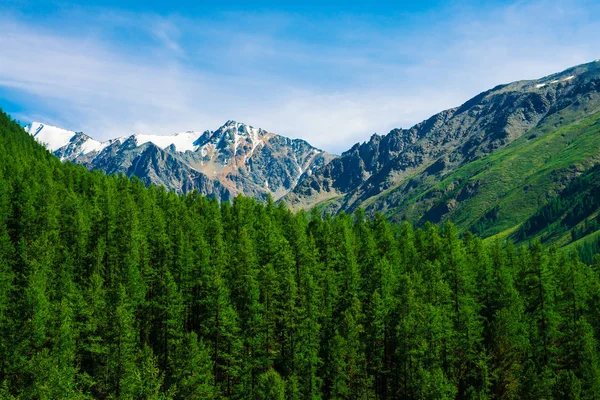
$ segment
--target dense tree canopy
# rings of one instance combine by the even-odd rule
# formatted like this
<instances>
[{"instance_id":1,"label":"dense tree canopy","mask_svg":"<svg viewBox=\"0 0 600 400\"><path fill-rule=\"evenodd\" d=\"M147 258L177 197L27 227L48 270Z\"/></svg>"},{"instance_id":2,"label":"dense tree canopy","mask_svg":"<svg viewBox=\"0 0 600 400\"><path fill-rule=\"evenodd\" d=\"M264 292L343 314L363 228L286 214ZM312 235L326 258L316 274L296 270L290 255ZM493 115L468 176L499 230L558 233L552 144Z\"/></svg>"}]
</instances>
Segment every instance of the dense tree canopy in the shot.
<instances>
[{"instance_id":1,"label":"dense tree canopy","mask_svg":"<svg viewBox=\"0 0 600 400\"><path fill-rule=\"evenodd\" d=\"M122 399L369 399L600 398L600 282L597 263L589 266L579 261L576 253L564 253L535 243L526 248L496 243L486 244L471 234L461 235L453 225L413 227L390 225L381 215L369 220L361 213L332 217L302 212L293 215L284 205L238 197L231 203L221 203L192 193L180 196L123 176L108 176L57 160L2 113L0 125L0 398L65 399L109 398Z\"/></svg>"}]
</instances>

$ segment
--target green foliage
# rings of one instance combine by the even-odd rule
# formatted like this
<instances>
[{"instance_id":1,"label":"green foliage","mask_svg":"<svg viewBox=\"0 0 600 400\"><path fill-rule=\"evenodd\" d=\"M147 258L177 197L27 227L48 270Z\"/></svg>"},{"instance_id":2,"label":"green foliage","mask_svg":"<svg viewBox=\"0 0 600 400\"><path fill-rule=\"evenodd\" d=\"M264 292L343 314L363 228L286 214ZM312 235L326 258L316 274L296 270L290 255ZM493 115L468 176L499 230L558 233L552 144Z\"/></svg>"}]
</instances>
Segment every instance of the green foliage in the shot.
<instances>
[{"instance_id":1,"label":"green foliage","mask_svg":"<svg viewBox=\"0 0 600 400\"><path fill-rule=\"evenodd\" d=\"M557 195L552 197L529 218L520 227L514 236L522 241L535 236L541 236L546 242L565 232L570 232L571 240L574 242L587 235L596 231L600 228L598 220L598 213L600 209L600 165L596 165L579 176Z\"/></svg>"},{"instance_id":2,"label":"green foliage","mask_svg":"<svg viewBox=\"0 0 600 400\"><path fill-rule=\"evenodd\" d=\"M572 104L562 109L549 114L527 133L514 140L510 145L492 152L483 157L464 164L444 175L423 180L417 180L418 184L411 184L413 176L407 176L395 186L368 200L363 205L370 214L380 209L392 220L406 220L419 225L429 220L437 222L452 221L462 233L468 230L483 237L498 235L503 238L519 230L511 239L519 241L527 240L537 235L542 236L543 241L563 246L571 241L570 231L576 223L586 217L593 217L598 210L598 167L564 193L564 197L552 199L562 191L583 171L589 170L597 164L600 147L600 114L597 106L584 110L577 104ZM557 226L548 224L560 221Z\"/></svg>"},{"instance_id":3,"label":"green foliage","mask_svg":"<svg viewBox=\"0 0 600 400\"><path fill-rule=\"evenodd\" d=\"M269 370L259 376L258 383L254 398L258 400L285 400L285 383L277 372L273 370Z\"/></svg>"},{"instance_id":4,"label":"green foliage","mask_svg":"<svg viewBox=\"0 0 600 400\"><path fill-rule=\"evenodd\" d=\"M461 237L457 226L427 224L416 230L408 223L395 227L379 214L367 219L363 213L322 217L317 213L292 213L283 206L240 197L221 204L193 193L181 196L120 176L106 176L55 159L4 115L0 115L0 266L0 398L137 399L371 399L598 398L600 394L600 279L598 275L599 257L593 266L581 262L575 252L567 254L534 242L526 248L495 242L488 246L470 233Z\"/></svg>"}]
</instances>

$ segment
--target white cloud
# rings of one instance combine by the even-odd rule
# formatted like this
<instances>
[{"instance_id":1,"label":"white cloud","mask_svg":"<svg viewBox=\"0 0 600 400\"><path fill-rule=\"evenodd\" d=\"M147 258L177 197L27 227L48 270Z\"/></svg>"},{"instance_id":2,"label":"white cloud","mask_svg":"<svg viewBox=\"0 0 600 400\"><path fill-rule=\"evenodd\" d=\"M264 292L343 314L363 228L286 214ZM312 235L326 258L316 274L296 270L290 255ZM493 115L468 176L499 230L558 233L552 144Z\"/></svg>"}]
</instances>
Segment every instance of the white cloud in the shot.
<instances>
[{"instance_id":1,"label":"white cloud","mask_svg":"<svg viewBox=\"0 0 600 400\"><path fill-rule=\"evenodd\" d=\"M600 28L585 6L564 7L561 3L538 2L493 9L481 14L468 9L444 9L445 15L422 15L405 27L366 21L351 17L342 21L309 21L295 15L228 15L217 21L120 14L113 12L88 16L66 30L53 19L35 25L12 14L0 15L0 85L31 95L31 111L15 116L22 119L41 119L103 139L137 132L166 133L177 131L214 129L231 118L292 137L300 137L326 150L340 152L350 147L355 141L365 140L374 132L385 133L394 127L407 127L443 109L458 105L482 90L514 80L539 77L598 57L597 42ZM319 41L293 32L307 24L325 37Z\"/></svg>"}]
</instances>

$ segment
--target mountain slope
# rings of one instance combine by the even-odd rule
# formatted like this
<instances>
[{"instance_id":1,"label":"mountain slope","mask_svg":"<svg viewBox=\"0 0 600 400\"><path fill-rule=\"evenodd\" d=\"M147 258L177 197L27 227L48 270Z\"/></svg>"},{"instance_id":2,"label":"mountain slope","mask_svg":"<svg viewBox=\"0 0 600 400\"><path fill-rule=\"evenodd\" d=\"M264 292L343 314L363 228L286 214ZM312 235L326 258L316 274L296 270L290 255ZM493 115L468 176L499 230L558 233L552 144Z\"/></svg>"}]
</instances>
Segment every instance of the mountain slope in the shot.
<instances>
[{"instance_id":1,"label":"mountain slope","mask_svg":"<svg viewBox=\"0 0 600 400\"><path fill-rule=\"evenodd\" d=\"M81 164L92 170L100 170L109 174L118 173L139 177L144 183L160 185L177 192L199 191L203 194L227 200L240 193L264 199L269 194L278 199L289 191L302 179L311 174L312 170L329 162L334 156L317 149L300 139L290 139L233 121L229 121L217 130L201 133L190 131L168 136L138 134L103 142L99 142L80 132L74 132L36 122L27 126L25 130L42 143L59 158Z\"/></svg>"},{"instance_id":2,"label":"mountain slope","mask_svg":"<svg viewBox=\"0 0 600 400\"><path fill-rule=\"evenodd\" d=\"M368 142L356 145L299 185L285 199L293 208L303 208L318 205L331 212L352 211L361 206L386 212L398 206L406 196L391 201L375 199L387 191L406 186L410 181L410 186L430 186L459 167L506 146L540 124L544 119L573 104L579 104L578 119L598 110L598 81L600 73L600 62L593 62L535 81L521 81L498 86L475 97L459 107L444 111L409 129L396 129L384 136L374 135Z\"/></svg>"},{"instance_id":3,"label":"mountain slope","mask_svg":"<svg viewBox=\"0 0 600 400\"><path fill-rule=\"evenodd\" d=\"M552 197L542 206L515 231L511 234L511 238L521 241L536 239L543 243L577 248L582 258L586 262L591 263L593 256L600 250L597 246L600 242L600 164L596 164L573 180L562 190L556 195Z\"/></svg>"},{"instance_id":4,"label":"mountain slope","mask_svg":"<svg viewBox=\"0 0 600 400\"><path fill-rule=\"evenodd\" d=\"M412 197L406 199L391 219L408 219L422 223L426 220L436 222L451 220L464 230L468 229L484 236L496 235L502 232L509 233L528 218L551 197L561 190L574 178L600 161L600 112L582 121L556 128L555 124L564 115L569 114L570 109L566 109L513 143L509 146L481 159L465 165L430 187L415 188L412 192ZM398 194L392 190L387 196L393 197Z\"/></svg>"},{"instance_id":5,"label":"mountain slope","mask_svg":"<svg viewBox=\"0 0 600 400\"><path fill-rule=\"evenodd\" d=\"M478 233L489 236L513 227L526 219L551 195L579 173L595 163L599 138L594 113L600 112L600 62L591 62L535 81L521 81L499 86L480 94L459 107L444 111L407 130L396 129L383 136L375 135L366 143L358 144L299 184L285 199L294 208L316 206L327 212L352 211L361 206L369 213L382 212L393 220L407 220L417 223L453 220L465 231L477 225L503 201L507 204L497 215L494 222ZM525 198L518 192L528 185L536 185ZM545 155L561 158L564 162L550 163Z\"/></svg>"}]
</instances>

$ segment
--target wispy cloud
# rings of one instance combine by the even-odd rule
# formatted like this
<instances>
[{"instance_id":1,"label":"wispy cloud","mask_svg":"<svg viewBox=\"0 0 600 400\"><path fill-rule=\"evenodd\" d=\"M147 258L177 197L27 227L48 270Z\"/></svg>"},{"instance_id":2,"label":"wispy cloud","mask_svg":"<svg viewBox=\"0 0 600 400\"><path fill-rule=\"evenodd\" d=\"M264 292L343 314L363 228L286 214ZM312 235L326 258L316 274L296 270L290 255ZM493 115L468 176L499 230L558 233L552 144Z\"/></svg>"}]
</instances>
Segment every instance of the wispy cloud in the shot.
<instances>
[{"instance_id":1,"label":"wispy cloud","mask_svg":"<svg viewBox=\"0 0 600 400\"><path fill-rule=\"evenodd\" d=\"M600 23L593 17L600 7L591 2L552 2L520 3L488 8L484 11L450 5L443 10L407 16L400 24L390 18L353 15L317 18L285 13L228 13L209 18L137 14L108 10L77 10L35 21L17 13L0 14L0 86L19 93L26 111L16 116L22 120L43 119L76 130L82 130L100 139L137 132L168 133L176 131L214 129L229 119L235 119L285 135L302 138L329 151L341 152L357 140L365 140L374 132L385 133L393 127L407 127L443 109L456 106L478 92L507 81L538 77L599 57Z\"/></svg>"}]
</instances>

